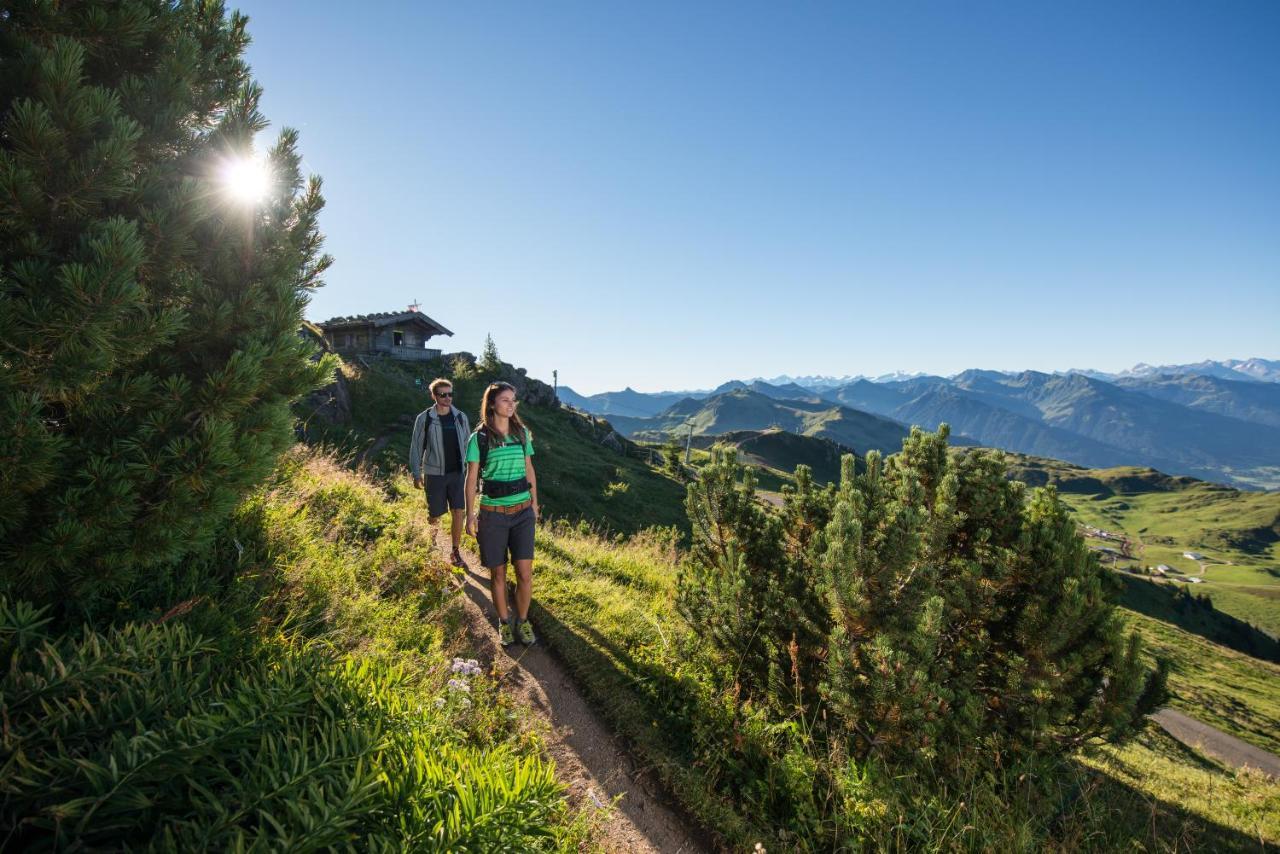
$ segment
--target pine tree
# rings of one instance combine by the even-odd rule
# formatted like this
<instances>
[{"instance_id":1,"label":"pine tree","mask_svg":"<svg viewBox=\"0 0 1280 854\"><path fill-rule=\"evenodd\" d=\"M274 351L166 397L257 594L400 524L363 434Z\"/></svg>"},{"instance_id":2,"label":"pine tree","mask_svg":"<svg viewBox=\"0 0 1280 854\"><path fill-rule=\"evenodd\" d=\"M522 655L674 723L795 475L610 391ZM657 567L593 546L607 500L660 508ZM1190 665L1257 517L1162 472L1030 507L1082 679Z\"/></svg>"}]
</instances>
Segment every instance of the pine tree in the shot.
<instances>
[{"instance_id":1,"label":"pine tree","mask_svg":"<svg viewBox=\"0 0 1280 854\"><path fill-rule=\"evenodd\" d=\"M303 184L295 132L285 129L265 158L273 182L256 206L232 200L222 183L227 166L250 154L254 136L267 125L258 108L261 93L242 58L248 39L243 15L226 16L221 3L148 0L65 3L0 2L0 562L4 586L21 596L83 607L201 546L243 493L267 473L292 436L288 402L321 382L330 365L312 362L297 332L303 307L329 261L321 252L316 217L323 204L318 178Z\"/></svg>"},{"instance_id":2,"label":"pine tree","mask_svg":"<svg viewBox=\"0 0 1280 854\"><path fill-rule=\"evenodd\" d=\"M502 365L496 346L491 335L486 334L486 337L479 366L482 372L489 374L495 374L501 371Z\"/></svg>"},{"instance_id":3,"label":"pine tree","mask_svg":"<svg viewBox=\"0 0 1280 854\"><path fill-rule=\"evenodd\" d=\"M662 453L664 468L671 475L683 478L684 471L683 458L683 450L673 435L664 444Z\"/></svg>"}]
</instances>

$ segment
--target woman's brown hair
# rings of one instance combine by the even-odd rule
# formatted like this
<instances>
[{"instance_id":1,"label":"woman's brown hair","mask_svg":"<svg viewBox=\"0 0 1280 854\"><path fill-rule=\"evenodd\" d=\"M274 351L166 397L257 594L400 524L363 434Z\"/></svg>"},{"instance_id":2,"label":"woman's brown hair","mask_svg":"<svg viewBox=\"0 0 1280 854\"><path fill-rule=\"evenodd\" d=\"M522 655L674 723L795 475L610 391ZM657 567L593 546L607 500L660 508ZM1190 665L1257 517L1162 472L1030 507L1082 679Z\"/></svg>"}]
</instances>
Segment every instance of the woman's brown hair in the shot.
<instances>
[{"instance_id":1,"label":"woman's brown hair","mask_svg":"<svg viewBox=\"0 0 1280 854\"><path fill-rule=\"evenodd\" d=\"M514 394L516 390L510 383L498 381L490 384L483 392L481 404L480 419L484 429L488 431L491 438L505 441L508 435L517 438L522 445L526 440L526 427L514 411L509 420L509 433L505 436L497 430L495 423L495 415L493 406L496 396L503 391L510 391Z\"/></svg>"}]
</instances>

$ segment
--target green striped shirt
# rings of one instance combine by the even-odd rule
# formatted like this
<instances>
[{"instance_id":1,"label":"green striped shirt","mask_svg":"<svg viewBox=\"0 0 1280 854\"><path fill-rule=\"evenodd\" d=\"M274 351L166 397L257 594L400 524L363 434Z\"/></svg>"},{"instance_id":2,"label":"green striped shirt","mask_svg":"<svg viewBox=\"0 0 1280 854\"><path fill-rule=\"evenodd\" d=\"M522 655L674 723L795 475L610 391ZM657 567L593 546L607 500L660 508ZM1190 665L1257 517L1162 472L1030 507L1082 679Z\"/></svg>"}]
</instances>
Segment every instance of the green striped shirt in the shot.
<instances>
[{"instance_id":1,"label":"green striped shirt","mask_svg":"<svg viewBox=\"0 0 1280 854\"><path fill-rule=\"evenodd\" d=\"M485 469L479 474L482 480L500 482L518 481L525 476L525 458L534 455L531 432L526 429L524 444L512 438L500 444L495 444L491 434ZM531 499L531 491L525 490L510 496L499 497L480 496L481 506L512 506ZM477 431L470 436L467 446L465 459L466 463L478 463L480 459Z\"/></svg>"}]
</instances>

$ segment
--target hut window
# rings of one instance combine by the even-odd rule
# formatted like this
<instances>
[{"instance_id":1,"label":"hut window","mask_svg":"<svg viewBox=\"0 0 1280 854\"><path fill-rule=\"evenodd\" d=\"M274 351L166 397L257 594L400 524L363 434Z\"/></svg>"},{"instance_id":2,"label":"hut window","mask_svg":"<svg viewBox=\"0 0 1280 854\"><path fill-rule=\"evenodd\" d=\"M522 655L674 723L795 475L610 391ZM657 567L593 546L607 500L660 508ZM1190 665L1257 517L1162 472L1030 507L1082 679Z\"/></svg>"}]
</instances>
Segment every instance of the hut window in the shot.
<instances>
[{"instance_id":1,"label":"hut window","mask_svg":"<svg viewBox=\"0 0 1280 854\"><path fill-rule=\"evenodd\" d=\"M404 346L404 333L398 330L393 332L393 342L394 346Z\"/></svg>"}]
</instances>

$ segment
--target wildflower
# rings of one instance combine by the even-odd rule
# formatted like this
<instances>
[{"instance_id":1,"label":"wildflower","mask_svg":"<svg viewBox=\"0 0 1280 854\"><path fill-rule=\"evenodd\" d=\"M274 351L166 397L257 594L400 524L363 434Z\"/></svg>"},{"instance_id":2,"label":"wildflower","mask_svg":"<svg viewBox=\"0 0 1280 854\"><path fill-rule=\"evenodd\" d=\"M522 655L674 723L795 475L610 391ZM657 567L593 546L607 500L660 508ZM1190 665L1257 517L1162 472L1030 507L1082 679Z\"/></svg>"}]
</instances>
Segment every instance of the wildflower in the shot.
<instances>
[{"instance_id":1,"label":"wildflower","mask_svg":"<svg viewBox=\"0 0 1280 854\"><path fill-rule=\"evenodd\" d=\"M766 854L766 850L762 843L757 842L754 847L753 851L757 854Z\"/></svg>"},{"instance_id":2,"label":"wildflower","mask_svg":"<svg viewBox=\"0 0 1280 854\"><path fill-rule=\"evenodd\" d=\"M441 708L445 705L446 701L444 697L439 697L434 700L434 704L437 708Z\"/></svg>"},{"instance_id":3,"label":"wildflower","mask_svg":"<svg viewBox=\"0 0 1280 854\"><path fill-rule=\"evenodd\" d=\"M471 700L463 696L460 701L460 705L465 709L470 708L472 704Z\"/></svg>"},{"instance_id":4,"label":"wildflower","mask_svg":"<svg viewBox=\"0 0 1280 854\"><path fill-rule=\"evenodd\" d=\"M450 690L456 691L469 692L470 690L470 685L464 680L455 678L448 681L447 686Z\"/></svg>"}]
</instances>

